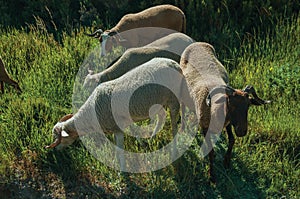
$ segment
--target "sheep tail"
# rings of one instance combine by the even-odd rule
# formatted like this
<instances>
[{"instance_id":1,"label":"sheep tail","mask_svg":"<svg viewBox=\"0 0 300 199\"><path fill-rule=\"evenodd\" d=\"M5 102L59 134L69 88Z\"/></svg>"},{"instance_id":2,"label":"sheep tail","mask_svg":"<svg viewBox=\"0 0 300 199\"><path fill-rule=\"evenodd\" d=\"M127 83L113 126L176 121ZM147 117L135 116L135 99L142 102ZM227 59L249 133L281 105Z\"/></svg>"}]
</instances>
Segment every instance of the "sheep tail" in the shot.
<instances>
[{"instance_id":1,"label":"sheep tail","mask_svg":"<svg viewBox=\"0 0 300 199\"><path fill-rule=\"evenodd\" d=\"M186 32L186 17L184 13L183 15L183 19L182 28L181 32L185 34Z\"/></svg>"}]
</instances>

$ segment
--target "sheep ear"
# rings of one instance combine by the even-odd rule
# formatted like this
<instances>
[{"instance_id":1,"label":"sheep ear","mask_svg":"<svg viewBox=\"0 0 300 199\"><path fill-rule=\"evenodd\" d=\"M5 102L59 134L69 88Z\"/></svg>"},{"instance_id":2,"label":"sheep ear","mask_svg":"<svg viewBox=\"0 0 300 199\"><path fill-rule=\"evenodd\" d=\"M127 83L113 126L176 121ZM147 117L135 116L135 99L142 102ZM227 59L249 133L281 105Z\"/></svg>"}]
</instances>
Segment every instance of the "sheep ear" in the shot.
<instances>
[{"instance_id":1,"label":"sheep ear","mask_svg":"<svg viewBox=\"0 0 300 199\"><path fill-rule=\"evenodd\" d=\"M116 31L112 31L108 33L108 36L112 37L113 36L117 35L118 37L119 42L126 42L127 40L123 38L122 37L120 33Z\"/></svg>"},{"instance_id":2,"label":"sheep ear","mask_svg":"<svg viewBox=\"0 0 300 199\"><path fill-rule=\"evenodd\" d=\"M69 137L69 134L65 131L63 130L61 133L62 137Z\"/></svg>"},{"instance_id":3,"label":"sheep ear","mask_svg":"<svg viewBox=\"0 0 300 199\"><path fill-rule=\"evenodd\" d=\"M93 75L94 73L94 71L89 69L88 68L88 73L89 75Z\"/></svg>"},{"instance_id":4,"label":"sheep ear","mask_svg":"<svg viewBox=\"0 0 300 199\"><path fill-rule=\"evenodd\" d=\"M54 131L57 133L55 134L60 134L62 130L63 129L59 126L56 126L54 129Z\"/></svg>"},{"instance_id":5,"label":"sheep ear","mask_svg":"<svg viewBox=\"0 0 300 199\"><path fill-rule=\"evenodd\" d=\"M109 36L113 36L119 33L116 31L112 31L108 33Z\"/></svg>"},{"instance_id":6,"label":"sheep ear","mask_svg":"<svg viewBox=\"0 0 300 199\"><path fill-rule=\"evenodd\" d=\"M73 114L68 114L64 116L59 120L59 122L63 122L73 117Z\"/></svg>"}]
</instances>

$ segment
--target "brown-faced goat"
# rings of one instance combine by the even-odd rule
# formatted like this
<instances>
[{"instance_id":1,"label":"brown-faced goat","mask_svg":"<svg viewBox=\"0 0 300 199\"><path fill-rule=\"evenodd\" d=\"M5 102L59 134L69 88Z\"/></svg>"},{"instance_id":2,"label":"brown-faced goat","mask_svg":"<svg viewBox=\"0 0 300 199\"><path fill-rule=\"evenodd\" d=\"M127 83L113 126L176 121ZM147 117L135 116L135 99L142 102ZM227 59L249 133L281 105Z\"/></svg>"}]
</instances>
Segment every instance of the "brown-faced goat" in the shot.
<instances>
[{"instance_id":1,"label":"brown-faced goat","mask_svg":"<svg viewBox=\"0 0 300 199\"><path fill-rule=\"evenodd\" d=\"M121 18L117 25L109 30L105 30L104 32L100 29L91 34L86 34L89 36L94 37L99 39L101 46L101 56L103 56L112 49L112 45L120 45L126 48L137 47L143 46L152 42L159 38L171 33L178 32L185 33L186 29L186 20L185 15L182 10L172 5L159 5L147 9L142 11L138 13L131 14L127 14Z\"/></svg>"},{"instance_id":2,"label":"brown-faced goat","mask_svg":"<svg viewBox=\"0 0 300 199\"><path fill-rule=\"evenodd\" d=\"M8 74L6 70L3 62L1 56L0 58L0 78L1 90L3 94L4 92L4 82L13 86L17 91L21 92L21 90L17 82L11 79Z\"/></svg>"},{"instance_id":3,"label":"brown-faced goat","mask_svg":"<svg viewBox=\"0 0 300 199\"><path fill-rule=\"evenodd\" d=\"M194 101L196 109L195 111L201 128L204 135L207 148L209 153L210 167L209 173L212 181L215 182L214 168L213 166L214 152L210 135L220 133L225 126L228 135L229 145L224 158L224 166L229 167L231 156L231 154L235 139L232 133L231 124L234 128L236 136L241 137L246 135L248 126L248 108L252 105L263 105L271 102L260 99L251 85L242 90L234 89L228 86L229 80L226 70L216 57L214 47L207 43L198 42L192 44L186 48L181 57L180 65L187 82L190 94ZM254 97L250 97L251 94Z\"/></svg>"}]
</instances>

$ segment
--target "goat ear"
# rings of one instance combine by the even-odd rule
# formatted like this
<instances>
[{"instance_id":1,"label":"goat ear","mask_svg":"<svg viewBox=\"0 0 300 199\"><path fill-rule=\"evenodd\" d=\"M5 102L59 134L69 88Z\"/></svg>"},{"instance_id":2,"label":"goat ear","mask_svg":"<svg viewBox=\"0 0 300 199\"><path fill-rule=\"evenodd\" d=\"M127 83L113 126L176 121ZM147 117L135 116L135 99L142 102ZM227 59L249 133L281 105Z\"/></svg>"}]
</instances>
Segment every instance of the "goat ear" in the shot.
<instances>
[{"instance_id":1,"label":"goat ear","mask_svg":"<svg viewBox=\"0 0 300 199\"><path fill-rule=\"evenodd\" d=\"M250 98L250 104L253 105L258 106L263 104L254 98Z\"/></svg>"},{"instance_id":2,"label":"goat ear","mask_svg":"<svg viewBox=\"0 0 300 199\"><path fill-rule=\"evenodd\" d=\"M262 100L258 98L259 99L255 98L250 98L250 101L251 105L256 105L257 106L271 103L271 101L269 100Z\"/></svg>"}]
</instances>

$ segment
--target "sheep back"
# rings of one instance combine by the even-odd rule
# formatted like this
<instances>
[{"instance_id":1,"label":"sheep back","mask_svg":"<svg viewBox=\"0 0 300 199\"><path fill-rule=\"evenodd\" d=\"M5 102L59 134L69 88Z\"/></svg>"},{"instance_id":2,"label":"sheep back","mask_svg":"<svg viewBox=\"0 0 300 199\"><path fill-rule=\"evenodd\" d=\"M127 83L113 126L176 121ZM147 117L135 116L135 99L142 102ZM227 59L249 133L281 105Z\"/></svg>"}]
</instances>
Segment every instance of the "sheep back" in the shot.
<instances>
[{"instance_id":1,"label":"sheep back","mask_svg":"<svg viewBox=\"0 0 300 199\"><path fill-rule=\"evenodd\" d=\"M209 126L211 115L217 113L220 109L219 105L214 105L211 107L206 106L206 98L210 90L216 86L228 84L229 79L226 70L222 64L217 60L214 48L210 44L202 42L198 42L192 44L186 48L181 57L180 66L185 77L187 82L189 91L194 101L196 109L196 113L200 123L200 126L206 128Z\"/></svg>"},{"instance_id":2,"label":"sheep back","mask_svg":"<svg viewBox=\"0 0 300 199\"><path fill-rule=\"evenodd\" d=\"M148 48L144 47L146 48L133 48L126 51L125 52L116 63L109 68L102 72L99 83L104 82L118 78L132 69L156 57L162 57L171 59L176 61L179 63L180 59L180 55L167 51L154 48Z\"/></svg>"},{"instance_id":3,"label":"sheep back","mask_svg":"<svg viewBox=\"0 0 300 199\"><path fill-rule=\"evenodd\" d=\"M121 18L117 25L108 31L111 32L118 32L121 39L119 43L122 46L126 48L139 47L143 46L172 33L177 32L186 32L186 19L184 13L178 8L174 6L170 5L160 5L158 6L152 7L138 13L128 14Z\"/></svg>"},{"instance_id":4,"label":"sheep back","mask_svg":"<svg viewBox=\"0 0 300 199\"><path fill-rule=\"evenodd\" d=\"M179 63L180 61L181 55L185 48L194 42L191 38L184 34L180 33L174 33L159 39L149 44L144 47L137 48L133 48L126 50L124 54L112 65L101 74L99 79L99 83L108 81L119 77L135 67L140 65L156 57L162 57L171 59Z\"/></svg>"},{"instance_id":5,"label":"sheep back","mask_svg":"<svg viewBox=\"0 0 300 199\"><path fill-rule=\"evenodd\" d=\"M138 121L149 118L149 109L152 105L157 104L171 108L178 107L179 103L175 95L180 96L180 86L183 78L179 64L172 60L165 58L155 58L141 65L120 77L114 80L106 82L98 86L93 92L98 120L101 126L105 131L112 132L119 130L117 125L113 122L115 118L122 120L125 126L130 124L126 109L129 106L130 115L133 121ZM118 108L114 107L117 111L113 118L112 111L112 97L114 101L119 103ZM173 87L171 91L165 87L154 83L157 82L166 82ZM176 70L176 73L170 73L170 69ZM130 100L126 99L129 95Z\"/></svg>"},{"instance_id":6,"label":"sheep back","mask_svg":"<svg viewBox=\"0 0 300 199\"><path fill-rule=\"evenodd\" d=\"M181 55L186 48L187 47L191 44L194 43L194 40L188 36L182 33L172 33L153 42L145 46L147 49L147 47L156 48L167 51L172 52L178 55Z\"/></svg>"},{"instance_id":7,"label":"sheep back","mask_svg":"<svg viewBox=\"0 0 300 199\"><path fill-rule=\"evenodd\" d=\"M121 19L116 26L112 30L119 31L117 32L122 32L127 30L132 29L143 27L160 27L174 30L180 32L185 32L185 16L183 12L177 7L170 5L158 5L160 6L155 6L144 10L140 12L132 14L127 14L121 18Z\"/></svg>"}]
</instances>

